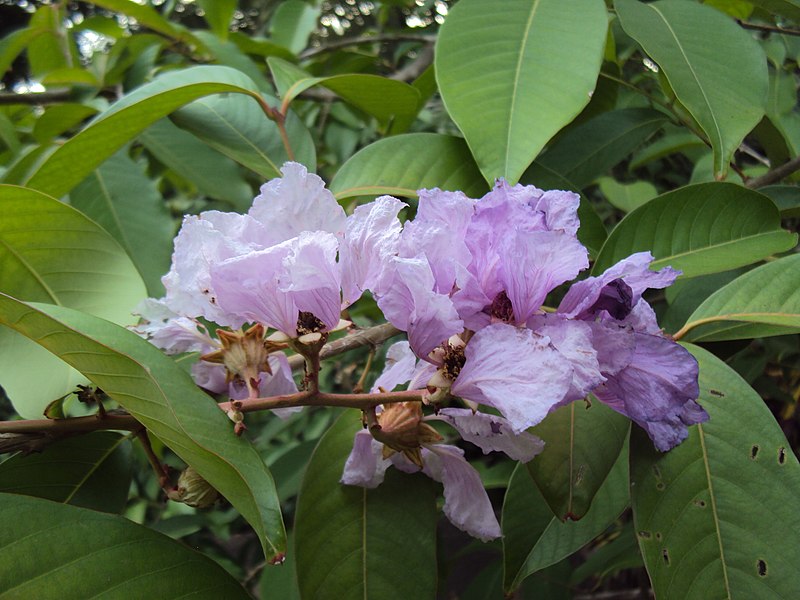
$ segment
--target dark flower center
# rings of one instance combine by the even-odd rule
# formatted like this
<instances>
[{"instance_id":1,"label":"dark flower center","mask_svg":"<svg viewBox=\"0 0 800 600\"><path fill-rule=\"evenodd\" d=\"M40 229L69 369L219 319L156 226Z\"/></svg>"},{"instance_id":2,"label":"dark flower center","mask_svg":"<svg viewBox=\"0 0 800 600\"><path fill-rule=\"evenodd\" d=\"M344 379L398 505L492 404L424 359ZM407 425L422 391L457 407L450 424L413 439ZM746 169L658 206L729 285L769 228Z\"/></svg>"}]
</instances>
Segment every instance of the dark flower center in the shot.
<instances>
[{"instance_id":1,"label":"dark flower center","mask_svg":"<svg viewBox=\"0 0 800 600\"><path fill-rule=\"evenodd\" d=\"M463 347L453 347L448 344L444 354L442 372L451 380L455 380L464 365L466 360Z\"/></svg>"},{"instance_id":2,"label":"dark flower center","mask_svg":"<svg viewBox=\"0 0 800 600\"><path fill-rule=\"evenodd\" d=\"M588 312L595 314L603 310L607 311L612 317L618 320L622 320L629 315L633 307L632 297L633 298L632 288L620 278L614 280L602 288L600 295L597 301L589 308Z\"/></svg>"},{"instance_id":3,"label":"dark flower center","mask_svg":"<svg viewBox=\"0 0 800 600\"><path fill-rule=\"evenodd\" d=\"M490 307L490 315L505 322L513 322L514 317L512 304L505 291L501 291L494 299Z\"/></svg>"},{"instance_id":4,"label":"dark flower center","mask_svg":"<svg viewBox=\"0 0 800 600\"><path fill-rule=\"evenodd\" d=\"M325 324L311 312L301 311L299 314L297 322L297 330L298 336L321 331L325 328Z\"/></svg>"}]
</instances>

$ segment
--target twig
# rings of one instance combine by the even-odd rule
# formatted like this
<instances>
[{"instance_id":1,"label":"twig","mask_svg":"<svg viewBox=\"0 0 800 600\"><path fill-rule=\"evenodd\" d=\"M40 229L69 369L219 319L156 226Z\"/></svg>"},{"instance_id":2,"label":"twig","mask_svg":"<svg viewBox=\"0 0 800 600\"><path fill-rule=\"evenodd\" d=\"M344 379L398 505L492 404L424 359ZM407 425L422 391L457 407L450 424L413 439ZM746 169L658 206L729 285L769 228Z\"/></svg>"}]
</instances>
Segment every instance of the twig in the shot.
<instances>
[{"instance_id":1,"label":"twig","mask_svg":"<svg viewBox=\"0 0 800 600\"><path fill-rule=\"evenodd\" d=\"M32 92L22 93L8 92L0 93L0 105L12 105L16 104L39 105L61 103L70 101L73 97L71 90L58 90L56 91Z\"/></svg>"},{"instance_id":2,"label":"twig","mask_svg":"<svg viewBox=\"0 0 800 600\"><path fill-rule=\"evenodd\" d=\"M154 452L146 429L142 427L139 431L136 432L136 436L139 440L151 466L155 472L160 486L164 491L168 491L169 477L167 467L160 462Z\"/></svg>"},{"instance_id":3,"label":"twig","mask_svg":"<svg viewBox=\"0 0 800 600\"><path fill-rule=\"evenodd\" d=\"M800 30L794 29L783 28L771 25L750 23L737 18L736 23L745 29L761 31L771 33L775 33L796 36L800 36Z\"/></svg>"},{"instance_id":4,"label":"twig","mask_svg":"<svg viewBox=\"0 0 800 600\"><path fill-rule=\"evenodd\" d=\"M389 323L379 325L357 331L325 345L320 352L320 359L324 360L366 345L377 346L389 339L401 333L401 331ZM304 366L304 358L300 355L294 355L288 358L292 370L298 370Z\"/></svg>"},{"instance_id":5,"label":"twig","mask_svg":"<svg viewBox=\"0 0 800 600\"><path fill-rule=\"evenodd\" d=\"M303 60L311 58L321 54L333 51L350 46L399 41L416 41L431 44L435 42L436 37L434 36L419 34L383 34L379 35L347 38L328 43L322 46L305 50L299 54L299 59Z\"/></svg>"},{"instance_id":6,"label":"twig","mask_svg":"<svg viewBox=\"0 0 800 600\"><path fill-rule=\"evenodd\" d=\"M800 169L800 156L798 156L759 177L749 179L745 184L746 188L757 189L780 181Z\"/></svg>"}]
</instances>

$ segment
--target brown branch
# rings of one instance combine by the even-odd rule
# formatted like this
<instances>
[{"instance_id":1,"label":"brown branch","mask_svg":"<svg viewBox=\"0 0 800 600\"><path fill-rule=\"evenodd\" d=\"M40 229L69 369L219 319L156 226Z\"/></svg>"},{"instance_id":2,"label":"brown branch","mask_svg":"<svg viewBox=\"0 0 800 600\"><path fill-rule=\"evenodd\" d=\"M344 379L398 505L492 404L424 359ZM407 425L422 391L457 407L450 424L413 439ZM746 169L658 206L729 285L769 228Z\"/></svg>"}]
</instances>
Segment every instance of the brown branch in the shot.
<instances>
[{"instance_id":1,"label":"brown branch","mask_svg":"<svg viewBox=\"0 0 800 600\"><path fill-rule=\"evenodd\" d=\"M73 93L69 90L52 91L20 93L8 92L0 93L0 105L13 105L17 104L36 105L63 103L73 100Z\"/></svg>"},{"instance_id":2,"label":"brown branch","mask_svg":"<svg viewBox=\"0 0 800 600\"><path fill-rule=\"evenodd\" d=\"M435 36L419 34L382 34L373 36L355 37L347 38L331 42L316 48L310 48L300 53L298 57L301 60L309 59L321 54L352 46L379 43L398 41L416 41L428 44L433 44L436 38Z\"/></svg>"},{"instance_id":3,"label":"brown branch","mask_svg":"<svg viewBox=\"0 0 800 600\"><path fill-rule=\"evenodd\" d=\"M770 33L775 33L796 36L800 36L800 30L794 29L783 28L771 25L750 23L737 18L736 23L745 29L760 31Z\"/></svg>"},{"instance_id":4,"label":"brown branch","mask_svg":"<svg viewBox=\"0 0 800 600\"><path fill-rule=\"evenodd\" d=\"M778 182L800 169L800 156L798 156L759 177L749 179L745 184L746 188L757 189Z\"/></svg>"},{"instance_id":5,"label":"brown branch","mask_svg":"<svg viewBox=\"0 0 800 600\"><path fill-rule=\"evenodd\" d=\"M346 336L326 344L322 349L320 353L320 359L324 360L366 345L375 347L387 340L403 332L389 323L371 327L367 329L358 330ZM302 356L298 354L289 357L289 362L292 370L298 370L304 366L304 360Z\"/></svg>"}]
</instances>

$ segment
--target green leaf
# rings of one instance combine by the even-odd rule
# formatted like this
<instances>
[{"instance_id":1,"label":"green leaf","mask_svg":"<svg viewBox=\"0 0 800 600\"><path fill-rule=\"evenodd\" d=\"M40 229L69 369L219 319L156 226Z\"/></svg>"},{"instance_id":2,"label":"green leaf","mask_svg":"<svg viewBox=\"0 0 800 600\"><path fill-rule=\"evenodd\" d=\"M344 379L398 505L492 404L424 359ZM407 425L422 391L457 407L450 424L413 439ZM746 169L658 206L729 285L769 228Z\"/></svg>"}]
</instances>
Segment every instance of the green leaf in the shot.
<instances>
[{"instance_id":1,"label":"green leaf","mask_svg":"<svg viewBox=\"0 0 800 600\"><path fill-rule=\"evenodd\" d=\"M227 39L229 28L232 22L234 13L238 4L237 0L198 0L198 3L204 12L204 17L213 32L222 39Z\"/></svg>"},{"instance_id":2,"label":"green leaf","mask_svg":"<svg viewBox=\"0 0 800 600\"><path fill-rule=\"evenodd\" d=\"M147 127L180 107L200 97L227 92L235 92L259 98L256 85L247 77L232 68L216 66L200 66L178 71L170 71L130 93L101 114L84 129L55 151L27 182L27 186L59 198L67 193L93 170Z\"/></svg>"},{"instance_id":3,"label":"green leaf","mask_svg":"<svg viewBox=\"0 0 800 600\"><path fill-rule=\"evenodd\" d=\"M798 236L780 228L780 216L773 202L762 194L731 183L712 182L683 187L655 198L627 215L610 234L595 262L592 273L600 273L620 260L636 252L650 250L656 259L650 267L655 270L668 265L683 272L684 278L728 270L756 262L772 254L788 250L796 244Z\"/></svg>"},{"instance_id":4,"label":"green leaf","mask_svg":"<svg viewBox=\"0 0 800 600\"><path fill-rule=\"evenodd\" d=\"M113 12L122 14L134 18L138 24L170 38L186 43L198 41L184 29L165 18L156 10L150 6L129 0L92 0L92 4Z\"/></svg>"},{"instance_id":5,"label":"green leaf","mask_svg":"<svg viewBox=\"0 0 800 600\"><path fill-rule=\"evenodd\" d=\"M684 326L676 335L691 341L714 341L762 337L800 332L800 254L794 254L765 264L738 277L707 298L691 315Z\"/></svg>"},{"instance_id":6,"label":"green leaf","mask_svg":"<svg viewBox=\"0 0 800 600\"><path fill-rule=\"evenodd\" d=\"M149 127L139 135L139 140L161 162L185 179L203 195L230 203L238 210L246 211L252 203L253 195L251 187L243 177L236 163L201 141L195 136L174 125L169 119L162 119Z\"/></svg>"},{"instance_id":7,"label":"green leaf","mask_svg":"<svg viewBox=\"0 0 800 600\"><path fill-rule=\"evenodd\" d=\"M40 344L80 371L122 406L221 493L255 529L268 561L279 560L285 552L285 533L274 483L269 471L255 449L245 438L234 436L230 421L211 399L195 385L188 373L154 346L131 331L84 313L48 305L28 305L0 293L0 323L11 327Z\"/></svg>"},{"instance_id":8,"label":"green leaf","mask_svg":"<svg viewBox=\"0 0 800 600\"><path fill-rule=\"evenodd\" d=\"M372 143L355 154L338 170L329 187L338 200L358 196L387 194L412 198L416 197L417 190L436 187L450 191L463 191L468 197L481 197L488 189L463 139L445 135L430 133L414 133L398 135Z\"/></svg>"},{"instance_id":9,"label":"green leaf","mask_svg":"<svg viewBox=\"0 0 800 600\"><path fill-rule=\"evenodd\" d=\"M87 435L60 440L46 446L41 453L13 456L0 465L0 492L34 496L58 502L111 513L121 513L127 503L131 477L131 467L130 444L126 437L114 432L95 432Z\"/></svg>"},{"instance_id":10,"label":"green leaf","mask_svg":"<svg viewBox=\"0 0 800 600\"><path fill-rule=\"evenodd\" d=\"M800 22L800 3L796 0L747 0L752 4L774 14L786 17L796 22Z\"/></svg>"},{"instance_id":11,"label":"green leaf","mask_svg":"<svg viewBox=\"0 0 800 600\"><path fill-rule=\"evenodd\" d=\"M177 125L193 134L215 149L266 179L280 177L280 167L289 157L282 142L279 129L273 121L267 119L260 107L246 96L230 96L226 97L208 97L194 102L176 112L171 118ZM295 160L303 164L312 172L316 170L316 156L313 140L307 128L293 112L289 112L286 122L287 134L294 153ZM265 101L274 104L275 100L265 96Z\"/></svg>"},{"instance_id":12,"label":"green leaf","mask_svg":"<svg viewBox=\"0 0 800 600\"><path fill-rule=\"evenodd\" d=\"M14 61L33 40L41 36L49 35L48 29L39 25L38 27L29 27L6 34L0 41L0 73L6 74L11 67Z\"/></svg>"},{"instance_id":13,"label":"green leaf","mask_svg":"<svg viewBox=\"0 0 800 600\"><path fill-rule=\"evenodd\" d=\"M272 87L266 79L263 67L248 56L233 42L220 39L217 35L207 31L197 31L194 36L204 44L206 51L211 54L218 64L234 68L251 78L262 91L271 93Z\"/></svg>"},{"instance_id":14,"label":"green leaf","mask_svg":"<svg viewBox=\"0 0 800 600\"><path fill-rule=\"evenodd\" d=\"M66 103L47 108L43 114L36 121L33 130L33 134L37 141L41 144L48 142L57 136L67 131L73 127L81 123L84 119L97 113L99 111L94 107L82 104Z\"/></svg>"},{"instance_id":15,"label":"green leaf","mask_svg":"<svg viewBox=\"0 0 800 600\"><path fill-rule=\"evenodd\" d=\"M581 189L593 182L597 177L606 173L614 166L623 160L648 138L663 127L667 120L666 114L653 110L644 108L624 108L603 113L559 135L536 162L558 173Z\"/></svg>"},{"instance_id":16,"label":"green leaf","mask_svg":"<svg viewBox=\"0 0 800 600\"><path fill-rule=\"evenodd\" d=\"M113 156L92 173L70 193L70 203L100 225L119 242L131 258L146 284L149 296L160 297L165 292L160 278L169 270L175 229L172 218L154 181L147 176L144 165L135 163L123 149Z\"/></svg>"},{"instance_id":17,"label":"green leaf","mask_svg":"<svg viewBox=\"0 0 800 600\"><path fill-rule=\"evenodd\" d=\"M785 185L773 185L768 187L759 188L759 192L768 196L776 205L779 209L782 218L796 217L800 216L800 187Z\"/></svg>"},{"instance_id":18,"label":"green leaf","mask_svg":"<svg viewBox=\"0 0 800 600\"><path fill-rule=\"evenodd\" d=\"M42 35L35 36L30 41L27 47L27 57L31 73L34 78L39 79L52 71L72 66L73 49L70 47L71 41L63 24L64 18L64 9L57 5L40 5L30 19L30 28L41 31Z\"/></svg>"},{"instance_id":19,"label":"green leaf","mask_svg":"<svg viewBox=\"0 0 800 600\"><path fill-rule=\"evenodd\" d=\"M599 73L606 40L607 16L604 3L599 0L507 0L500 11L493 3L477 0L461 0L451 11L441 28L436 47L435 69L440 92L448 112L463 133L484 176L490 183L500 176L514 184L552 136L572 120L590 100Z\"/></svg>"},{"instance_id":20,"label":"green leaf","mask_svg":"<svg viewBox=\"0 0 800 600\"><path fill-rule=\"evenodd\" d=\"M630 423L628 419L593 398L591 405L584 402L574 402L549 414L545 420L534 428L533 432L545 442L546 450L526 465L529 472L556 517L562 520L580 520L588 513L595 497L617 461L628 434Z\"/></svg>"},{"instance_id":21,"label":"green leaf","mask_svg":"<svg viewBox=\"0 0 800 600\"><path fill-rule=\"evenodd\" d=\"M58 304L85 311L121 324L134 322L131 311L146 294L142 279L127 254L106 231L75 209L37 191L3 184L0 188L0 212L4 215L0 222L0 291L27 300ZM19 415L29 418L39 417L49 402L71 391L82 379L64 364L39 348L4 328L0 333L0 380Z\"/></svg>"},{"instance_id":22,"label":"green leaf","mask_svg":"<svg viewBox=\"0 0 800 600\"><path fill-rule=\"evenodd\" d=\"M346 459L352 449L354 434L361 428L360 415L355 411L346 411L321 439L307 468L298 499L295 532L297 574L302 597L342 600L368 598L396 598L433 599L436 595L436 512L434 486L431 480L420 474L408 475L390 467L383 483L375 489L339 484ZM393 568L397 560L401 560L404 568Z\"/></svg>"},{"instance_id":23,"label":"green leaf","mask_svg":"<svg viewBox=\"0 0 800 600\"><path fill-rule=\"evenodd\" d=\"M656 187L648 181L642 180L629 183L622 183L617 181L611 177L601 177L597 181L601 192L606 198L610 204L626 213L630 212L643 205L653 198L658 194Z\"/></svg>"},{"instance_id":24,"label":"green leaf","mask_svg":"<svg viewBox=\"0 0 800 600\"><path fill-rule=\"evenodd\" d=\"M615 0L614 4L623 29L638 42L664 72L674 93L707 135L714 151L714 172L717 178L724 178L734 152L747 134L757 125L764 113L768 88L767 65L763 49L749 33L743 30L731 19L713 8L692 2L658 2L643 4L635 0Z\"/></svg>"},{"instance_id":25,"label":"green leaf","mask_svg":"<svg viewBox=\"0 0 800 600\"><path fill-rule=\"evenodd\" d=\"M796 541L800 532L796 512L797 499L800 495L800 465L769 409L737 373L707 351L697 347L688 346L700 365L700 402L710 415L708 422L690 428L689 438L668 453L657 453L644 432L637 430L631 440L631 490L635 524L640 546L656 597L665 599L704 598L794 598L800 596L800 580L796 576L796 566L800 557Z\"/></svg>"},{"instance_id":26,"label":"green leaf","mask_svg":"<svg viewBox=\"0 0 800 600\"><path fill-rule=\"evenodd\" d=\"M505 498L502 514L504 577L504 588L507 593L517 589L527 577L560 561L578 550L605 530L616 520L629 503L627 452L622 452L597 495L596 501L586 515L579 521L562 522L554 516L533 480L529 477L525 465L519 465L512 476ZM545 451L535 461L545 455Z\"/></svg>"},{"instance_id":27,"label":"green leaf","mask_svg":"<svg viewBox=\"0 0 800 600\"><path fill-rule=\"evenodd\" d=\"M311 33L317 28L320 11L318 7L301 0L288 0L279 4L271 21L270 26L271 37L272 41L287 48L296 54L305 48Z\"/></svg>"},{"instance_id":28,"label":"green leaf","mask_svg":"<svg viewBox=\"0 0 800 600\"><path fill-rule=\"evenodd\" d=\"M0 503L0 518L3 524L0 534L4 568L0 570L0 587L7 598L36 598L40 599L105 597L114 598L175 598L180 597L244 599L250 598L243 588L216 562L163 535L118 516L101 513L31 497L3 494Z\"/></svg>"},{"instance_id":29,"label":"green leaf","mask_svg":"<svg viewBox=\"0 0 800 600\"><path fill-rule=\"evenodd\" d=\"M663 158L672 154L699 149L706 149L707 147L696 135L681 128L674 126L669 126L665 128L665 134L657 140L638 151L633 156L629 165L629 170L633 171L653 161Z\"/></svg>"}]
</instances>

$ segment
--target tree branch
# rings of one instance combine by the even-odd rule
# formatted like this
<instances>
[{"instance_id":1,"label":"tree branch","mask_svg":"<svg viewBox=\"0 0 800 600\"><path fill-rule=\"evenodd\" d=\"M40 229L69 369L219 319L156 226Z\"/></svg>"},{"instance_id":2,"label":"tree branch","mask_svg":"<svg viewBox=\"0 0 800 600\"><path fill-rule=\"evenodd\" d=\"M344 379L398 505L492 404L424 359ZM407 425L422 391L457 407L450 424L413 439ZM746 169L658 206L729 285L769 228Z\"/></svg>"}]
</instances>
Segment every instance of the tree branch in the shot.
<instances>
[{"instance_id":1,"label":"tree branch","mask_svg":"<svg viewBox=\"0 0 800 600\"><path fill-rule=\"evenodd\" d=\"M302 61L325 53L352 46L378 43L382 43L400 41L416 41L431 44L435 42L436 36L420 34L398 34L383 34L371 36L355 37L342 39L331 42L316 48L310 48L300 53L298 57Z\"/></svg>"},{"instance_id":2,"label":"tree branch","mask_svg":"<svg viewBox=\"0 0 800 600\"><path fill-rule=\"evenodd\" d=\"M760 31L771 33L783 34L785 35L800 36L800 30L783 28L771 25L750 23L736 18L736 22L744 29Z\"/></svg>"},{"instance_id":3,"label":"tree branch","mask_svg":"<svg viewBox=\"0 0 800 600\"><path fill-rule=\"evenodd\" d=\"M780 181L800 169L800 156L798 156L759 177L749 179L744 186L750 189L757 189Z\"/></svg>"},{"instance_id":4,"label":"tree branch","mask_svg":"<svg viewBox=\"0 0 800 600\"><path fill-rule=\"evenodd\" d=\"M358 330L346 336L331 342L325 345L320 352L320 358L322 361L362 346L369 345L374 347L379 345L385 341L401 333L401 331L389 323L386 323L365 329ZM298 354L289 357L289 362L292 370L298 370L304 366L304 358Z\"/></svg>"}]
</instances>

